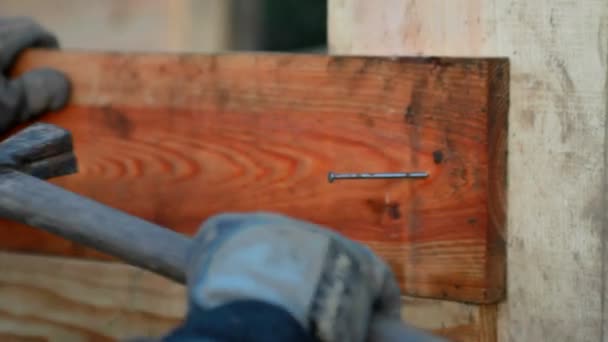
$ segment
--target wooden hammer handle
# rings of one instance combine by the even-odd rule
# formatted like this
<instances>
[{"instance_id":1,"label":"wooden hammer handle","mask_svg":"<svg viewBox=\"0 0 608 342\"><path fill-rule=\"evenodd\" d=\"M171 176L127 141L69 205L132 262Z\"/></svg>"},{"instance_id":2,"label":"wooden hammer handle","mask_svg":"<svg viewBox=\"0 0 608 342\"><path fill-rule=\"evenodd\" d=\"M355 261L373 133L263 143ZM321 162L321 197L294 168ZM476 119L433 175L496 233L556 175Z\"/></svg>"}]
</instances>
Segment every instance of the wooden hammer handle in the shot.
<instances>
[{"instance_id":1,"label":"wooden hammer handle","mask_svg":"<svg viewBox=\"0 0 608 342\"><path fill-rule=\"evenodd\" d=\"M48 231L67 239L87 246L116 257L132 265L146 269L174 280L180 283L185 283L186 266L188 253L193 244L192 240L186 236L109 207L95 201L65 190L50 183L11 169L0 170L0 216Z\"/></svg>"}]
</instances>

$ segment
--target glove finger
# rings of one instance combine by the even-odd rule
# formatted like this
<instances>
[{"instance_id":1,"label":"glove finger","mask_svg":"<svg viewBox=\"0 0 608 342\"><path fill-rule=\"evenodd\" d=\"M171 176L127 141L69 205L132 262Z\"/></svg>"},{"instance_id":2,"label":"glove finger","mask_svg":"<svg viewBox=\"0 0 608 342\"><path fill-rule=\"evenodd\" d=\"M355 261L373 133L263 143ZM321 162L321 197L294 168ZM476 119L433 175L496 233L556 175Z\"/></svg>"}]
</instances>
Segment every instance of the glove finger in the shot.
<instances>
[{"instance_id":1,"label":"glove finger","mask_svg":"<svg viewBox=\"0 0 608 342\"><path fill-rule=\"evenodd\" d=\"M369 247L358 242L353 241L335 232L328 232L344 249L349 251L352 255L356 255L358 260L361 260L360 266L362 267L361 271L364 275L373 297L373 309L374 313L390 316L399 317L400 313L400 307L401 293L399 285L390 267L385 261L372 251Z\"/></svg>"},{"instance_id":2,"label":"glove finger","mask_svg":"<svg viewBox=\"0 0 608 342\"><path fill-rule=\"evenodd\" d=\"M398 283L388 265L382 262L382 267L378 267L377 272L381 272L382 276L374 307L374 313L392 317L400 317L401 303L401 291Z\"/></svg>"},{"instance_id":3,"label":"glove finger","mask_svg":"<svg viewBox=\"0 0 608 342\"><path fill-rule=\"evenodd\" d=\"M4 75L12 65L20 53L27 48L34 47L38 47L55 48L59 47L59 43L55 36L47 31L41 26L29 18L21 17L7 18L0 19L0 70Z\"/></svg>"},{"instance_id":4,"label":"glove finger","mask_svg":"<svg viewBox=\"0 0 608 342\"><path fill-rule=\"evenodd\" d=\"M0 130L6 129L11 125L24 122L33 118L45 112L57 110L65 106L69 98L71 88L70 83L65 75L55 70L47 69L38 69L26 73L16 79L8 81L4 79L0 82L0 109L2 109L0 117Z\"/></svg>"},{"instance_id":5,"label":"glove finger","mask_svg":"<svg viewBox=\"0 0 608 342\"><path fill-rule=\"evenodd\" d=\"M217 245L236 232L254 227L258 225L277 225L287 227L293 229L309 229L310 224L277 214L264 212L244 213L235 212L237 213L229 213L219 214L208 219L199 229L194 238L195 245L199 246L200 248L193 250L194 254L190 255L190 259L195 259L199 257L199 254L207 254L211 249L211 245Z\"/></svg>"}]
</instances>

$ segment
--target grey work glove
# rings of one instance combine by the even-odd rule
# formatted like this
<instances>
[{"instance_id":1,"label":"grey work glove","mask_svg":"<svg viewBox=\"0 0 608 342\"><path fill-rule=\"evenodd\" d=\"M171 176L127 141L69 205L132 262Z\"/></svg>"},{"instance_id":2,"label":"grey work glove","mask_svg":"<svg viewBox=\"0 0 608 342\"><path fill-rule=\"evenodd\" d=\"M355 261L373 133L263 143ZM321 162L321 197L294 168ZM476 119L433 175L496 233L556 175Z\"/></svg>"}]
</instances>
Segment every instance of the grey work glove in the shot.
<instances>
[{"instance_id":1,"label":"grey work glove","mask_svg":"<svg viewBox=\"0 0 608 342\"><path fill-rule=\"evenodd\" d=\"M24 122L47 111L58 110L66 104L70 93L70 84L67 78L60 72L49 69L39 69L28 72L14 79L8 79L8 72L15 61L24 50L31 47L58 48L59 44L55 37L29 18L12 18L0 17L0 134L16 124Z\"/></svg>"},{"instance_id":2,"label":"grey work glove","mask_svg":"<svg viewBox=\"0 0 608 342\"><path fill-rule=\"evenodd\" d=\"M189 304L207 310L240 300L256 300L272 304L285 310L307 331L319 340L324 342L361 341L440 341L436 338L404 325L400 318L400 291L394 276L387 265L368 248L321 226L279 215L263 213L250 214L226 214L213 217L206 222L195 238L196 247L190 255L187 277Z\"/></svg>"}]
</instances>

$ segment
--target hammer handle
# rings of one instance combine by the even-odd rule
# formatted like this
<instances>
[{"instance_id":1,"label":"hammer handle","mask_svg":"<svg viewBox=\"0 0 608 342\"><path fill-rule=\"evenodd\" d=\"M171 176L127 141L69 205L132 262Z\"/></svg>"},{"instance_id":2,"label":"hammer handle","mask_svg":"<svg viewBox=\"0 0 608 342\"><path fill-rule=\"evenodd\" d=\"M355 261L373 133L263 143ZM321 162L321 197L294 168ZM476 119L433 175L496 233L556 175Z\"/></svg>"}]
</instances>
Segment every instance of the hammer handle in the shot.
<instances>
[{"instance_id":1,"label":"hammer handle","mask_svg":"<svg viewBox=\"0 0 608 342\"><path fill-rule=\"evenodd\" d=\"M132 265L149 270L183 284L185 280L185 274L188 252L194 243L186 236L112 208L26 174L13 170L0 170L0 216L41 229L116 257Z\"/></svg>"}]
</instances>

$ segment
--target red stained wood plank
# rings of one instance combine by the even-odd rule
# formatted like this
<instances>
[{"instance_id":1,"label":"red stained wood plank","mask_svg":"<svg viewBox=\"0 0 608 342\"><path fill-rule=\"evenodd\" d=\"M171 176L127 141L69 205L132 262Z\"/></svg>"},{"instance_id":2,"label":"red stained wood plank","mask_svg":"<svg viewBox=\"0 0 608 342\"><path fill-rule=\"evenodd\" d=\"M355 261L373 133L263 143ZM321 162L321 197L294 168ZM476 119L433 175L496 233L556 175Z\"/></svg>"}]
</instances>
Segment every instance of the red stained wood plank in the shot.
<instances>
[{"instance_id":1,"label":"red stained wood plank","mask_svg":"<svg viewBox=\"0 0 608 342\"><path fill-rule=\"evenodd\" d=\"M21 59L15 73L41 66L51 66L65 71L73 81L75 91L69 108L43 118L73 131L81 173L53 181L63 187L179 231L192 234L206 217L219 212L263 210L280 212L328 226L369 245L392 265L406 294L487 303L501 299L504 288L504 193L508 91L508 63L501 59L370 58L267 54L187 55L159 54L131 54L31 51ZM0 231L0 249L99 258L104 256L61 239L26 227L3 222ZM327 181L327 171L345 172L428 171L431 177L424 180Z\"/></svg>"}]
</instances>

